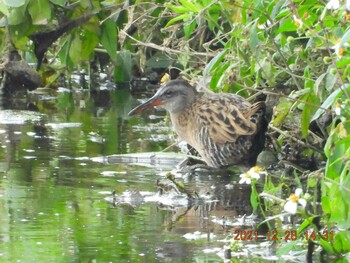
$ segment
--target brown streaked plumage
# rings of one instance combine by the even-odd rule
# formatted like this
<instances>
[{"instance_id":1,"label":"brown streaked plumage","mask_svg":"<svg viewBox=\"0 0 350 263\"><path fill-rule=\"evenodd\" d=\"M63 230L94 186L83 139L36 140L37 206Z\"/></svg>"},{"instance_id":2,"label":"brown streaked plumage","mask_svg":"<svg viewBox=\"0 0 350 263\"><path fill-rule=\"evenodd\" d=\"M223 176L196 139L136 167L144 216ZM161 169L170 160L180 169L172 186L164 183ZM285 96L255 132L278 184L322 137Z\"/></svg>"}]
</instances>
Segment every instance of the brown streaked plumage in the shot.
<instances>
[{"instance_id":1,"label":"brown streaked plumage","mask_svg":"<svg viewBox=\"0 0 350 263\"><path fill-rule=\"evenodd\" d=\"M209 166L218 168L235 164L250 165L254 165L256 161L257 156L263 148L266 128L266 122L264 118L265 108L265 102L258 102L252 105L242 97L236 94L220 93L203 93L199 92L186 81L182 79L179 79L170 81L162 86L153 97L144 103L138 106L128 113L130 116L152 107L157 106L161 107L169 112L173 126L178 136L194 147Z\"/></svg>"}]
</instances>

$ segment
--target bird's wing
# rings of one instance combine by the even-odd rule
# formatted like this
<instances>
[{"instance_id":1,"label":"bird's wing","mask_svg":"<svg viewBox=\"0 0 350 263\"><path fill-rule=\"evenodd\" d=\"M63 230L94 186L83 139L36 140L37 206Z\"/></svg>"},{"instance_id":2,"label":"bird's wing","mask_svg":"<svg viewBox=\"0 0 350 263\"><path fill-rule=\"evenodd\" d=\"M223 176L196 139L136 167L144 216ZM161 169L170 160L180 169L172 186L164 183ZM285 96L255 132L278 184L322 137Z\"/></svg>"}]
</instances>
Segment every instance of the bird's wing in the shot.
<instances>
[{"instance_id":1,"label":"bird's wing","mask_svg":"<svg viewBox=\"0 0 350 263\"><path fill-rule=\"evenodd\" d=\"M253 116L256 112L260 110L264 104L259 102L247 107L247 105L242 105L241 109L237 106L233 104L231 100L222 97L220 100L209 100L205 103L198 105L198 118L201 126L207 130L210 137L215 143L235 142L238 136L255 134L257 130L257 122Z\"/></svg>"}]
</instances>

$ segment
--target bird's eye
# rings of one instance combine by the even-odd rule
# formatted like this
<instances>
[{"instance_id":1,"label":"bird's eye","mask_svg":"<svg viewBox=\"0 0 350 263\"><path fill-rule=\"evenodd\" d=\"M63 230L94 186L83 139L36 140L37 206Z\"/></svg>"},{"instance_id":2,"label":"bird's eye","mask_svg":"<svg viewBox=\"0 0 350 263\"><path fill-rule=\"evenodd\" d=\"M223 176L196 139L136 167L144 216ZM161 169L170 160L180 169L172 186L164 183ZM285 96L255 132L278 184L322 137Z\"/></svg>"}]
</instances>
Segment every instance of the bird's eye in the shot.
<instances>
[{"instance_id":1,"label":"bird's eye","mask_svg":"<svg viewBox=\"0 0 350 263\"><path fill-rule=\"evenodd\" d=\"M173 93L173 91L169 90L168 89L165 93L166 96L171 96Z\"/></svg>"}]
</instances>

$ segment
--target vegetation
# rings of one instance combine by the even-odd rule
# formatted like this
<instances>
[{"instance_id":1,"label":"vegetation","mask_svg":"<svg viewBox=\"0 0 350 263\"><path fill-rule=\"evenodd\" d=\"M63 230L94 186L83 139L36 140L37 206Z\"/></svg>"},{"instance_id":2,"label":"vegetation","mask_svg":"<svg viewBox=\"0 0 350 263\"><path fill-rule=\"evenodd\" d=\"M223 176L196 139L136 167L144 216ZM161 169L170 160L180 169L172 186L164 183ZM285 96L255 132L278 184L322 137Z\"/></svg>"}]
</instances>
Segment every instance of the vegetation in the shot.
<instances>
[{"instance_id":1,"label":"vegetation","mask_svg":"<svg viewBox=\"0 0 350 263\"><path fill-rule=\"evenodd\" d=\"M44 63L39 72L47 85L53 84L62 72L83 69L90 71L97 64L107 72L105 53L109 56L108 65L113 67L111 76L116 82L129 80L134 76L149 76L151 71L164 72L172 68L178 68L187 76L208 81L210 88L215 91L238 92L254 100L258 96L266 97L271 117L268 146L276 153L286 173L277 176L266 175L264 183L253 178L251 202L254 208L265 215L272 229L271 220L291 213L282 213L284 204L290 201L297 203L302 199L308 201L305 207L298 205L293 220L297 225L295 242L281 243L280 253L285 253L300 240L304 240L311 254L315 245L320 246L326 253L340 256L350 252L350 79L350 2L333 0L326 2L320 0L288 1L281 0L267 1L229 1L193 0L155 1L147 2L39 0L5 0L0 3L2 15L2 39L8 39L1 43L3 52L14 49L20 53L23 60L29 63ZM295 188L303 189L304 196L299 190L293 195Z\"/></svg>"}]
</instances>

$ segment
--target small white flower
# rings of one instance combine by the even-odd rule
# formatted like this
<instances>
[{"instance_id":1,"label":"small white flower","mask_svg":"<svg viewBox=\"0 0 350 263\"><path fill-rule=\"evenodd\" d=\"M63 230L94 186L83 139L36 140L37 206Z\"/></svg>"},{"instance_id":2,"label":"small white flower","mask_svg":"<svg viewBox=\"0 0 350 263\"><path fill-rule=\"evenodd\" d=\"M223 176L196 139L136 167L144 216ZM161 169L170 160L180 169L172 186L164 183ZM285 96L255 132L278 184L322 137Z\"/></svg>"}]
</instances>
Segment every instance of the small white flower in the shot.
<instances>
[{"instance_id":1,"label":"small white flower","mask_svg":"<svg viewBox=\"0 0 350 263\"><path fill-rule=\"evenodd\" d=\"M239 184L244 184L242 183L251 184L251 180L252 176L249 172L248 170L248 172L241 174L240 177L241 178L239 182Z\"/></svg>"},{"instance_id":2,"label":"small white flower","mask_svg":"<svg viewBox=\"0 0 350 263\"><path fill-rule=\"evenodd\" d=\"M327 3L326 8L329 9L339 9L340 5L340 4L339 0L331 0Z\"/></svg>"},{"instance_id":3,"label":"small white flower","mask_svg":"<svg viewBox=\"0 0 350 263\"><path fill-rule=\"evenodd\" d=\"M255 176L258 176L258 180L260 177L260 175L267 175L267 172L263 170L263 169L258 166L253 166L248 172Z\"/></svg>"},{"instance_id":4,"label":"small white flower","mask_svg":"<svg viewBox=\"0 0 350 263\"><path fill-rule=\"evenodd\" d=\"M249 171L244 173L240 175L240 179L241 178L239 182L241 184L245 183L247 184L251 184L251 179L260 179L260 176L263 175L267 175L267 172L262 170L261 168L257 166L253 166Z\"/></svg>"},{"instance_id":5,"label":"small white flower","mask_svg":"<svg viewBox=\"0 0 350 263\"><path fill-rule=\"evenodd\" d=\"M350 10L350 0L346 0L346 1L345 5L347 10Z\"/></svg>"},{"instance_id":6,"label":"small white flower","mask_svg":"<svg viewBox=\"0 0 350 263\"><path fill-rule=\"evenodd\" d=\"M341 114L342 105L340 103L336 103L336 105L334 111L337 116L340 116Z\"/></svg>"},{"instance_id":7,"label":"small white flower","mask_svg":"<svg viewBox=\"0 0 350 263\"><path fill-rule=\"evenodd\" d=\"M303 207L305 207L307 202L306 201L305 199L299 197L301 196L302 190L303 189L297 188L294 194L291 194L284 206L284 210L292 214L296 214L298 204L299 204Z\"/></svg>"},{"instance_id":8,"label":"small white flower","mask_svg":"<svg viewBox=\"0 0 350 263\"><path fill-rule=\"evenodd\" d=\"M343 43L343 45L341 45L340 41L339 43L333 46L332 47L332 48L338 57L342 57L345 51L345 48L349 46L349 44L347 43Z\"/></svg>"},{"instance_id":9,"label":"small white flower","mask_svg":"<svg viewBox=\"0 0 350 263\"><path fill-rule=\"evenodd\" d=\"M257 178L252 176L255 176L253 175L248 171L248 172L242 174L238 177L241 177L241 180L239 180L240 185L241 184L247 183L245 184L251 184L252 180L252 178L259 179L260 177L260 176Z\"/></svg>"}]
</instances>

